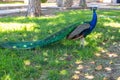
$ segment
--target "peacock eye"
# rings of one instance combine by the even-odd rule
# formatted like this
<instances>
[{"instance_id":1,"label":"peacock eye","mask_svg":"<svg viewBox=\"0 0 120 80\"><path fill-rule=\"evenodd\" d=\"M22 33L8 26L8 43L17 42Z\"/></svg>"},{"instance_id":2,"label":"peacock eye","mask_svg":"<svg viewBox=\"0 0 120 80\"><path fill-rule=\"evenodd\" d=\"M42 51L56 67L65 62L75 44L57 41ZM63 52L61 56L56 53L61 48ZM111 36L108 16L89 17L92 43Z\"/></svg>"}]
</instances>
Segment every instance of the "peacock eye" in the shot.
<instances>
[{"instance_id":1,"label":"peacock eye","mask_svg":"<svg viewBox=\"0 0 120 80\"><path fill-rule=\"evenodd\" d=\"M27 47L27 45L23 45L23 47Z\"/></svg>"},{"instance_id":2,"label":"peacock eye","mask_svg":"<svg viewBox=\"0 0 120 80\"><path fill-rule=\"evenodd\" d=\"M33 43L30 43L30 45L33 45Z\"/></svg>"},{"instance_id":3,"label":"peacock eye","mask_svg":"<svg viewBox=\"0 0 120 80\"><path fill-rule=\"evenodd\" d=\"M13 48L18 48L15 46L13 46Z\"/></svg>"}]
</instances>

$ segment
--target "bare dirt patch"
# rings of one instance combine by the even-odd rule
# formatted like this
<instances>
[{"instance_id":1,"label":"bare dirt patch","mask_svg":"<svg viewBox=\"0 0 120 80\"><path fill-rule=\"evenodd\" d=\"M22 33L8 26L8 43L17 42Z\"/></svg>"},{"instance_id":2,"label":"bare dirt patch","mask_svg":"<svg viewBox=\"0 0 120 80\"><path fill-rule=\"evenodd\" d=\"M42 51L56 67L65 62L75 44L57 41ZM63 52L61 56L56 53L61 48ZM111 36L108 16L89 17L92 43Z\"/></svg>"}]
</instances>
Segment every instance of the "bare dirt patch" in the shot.
<instances>
[{"instance_id":1,"label":"bare dirt patch","mask_svg":"<svg viewBox=\"0 0 120 80\"><path fill-rule=\"evenodd\" d=\"M80 62L76 62L76 71L75 69L74 73L72 77L72 80L120 80L120 42L118 42L112 45L105 51L104 50L99 53L96 54L96 58L95 58L92 60L87 60Z\"/></svg>"},{"instance_id":2,"label":"bare dirt patch","mask_svg":"<svg viewBox=\"0 0 120 80\"><path fill-rule=\"evenodd\" d=\"M111 45L107 50L104 50L99 53L97 53L95 58L91 60L88 60L75 62L76 64L74 65L75 69L72 76L71 77L72 80L120 80L120 42L116 42L116 43ZM44 17L45 15L46 17L50 16L54 16L56 12L60 12L62 10L58 9L43 9L42 13ZM23 13L18 13L6 15L7 16L26 16L27 13L25 12Z\"/></svg>"}]
</instances>

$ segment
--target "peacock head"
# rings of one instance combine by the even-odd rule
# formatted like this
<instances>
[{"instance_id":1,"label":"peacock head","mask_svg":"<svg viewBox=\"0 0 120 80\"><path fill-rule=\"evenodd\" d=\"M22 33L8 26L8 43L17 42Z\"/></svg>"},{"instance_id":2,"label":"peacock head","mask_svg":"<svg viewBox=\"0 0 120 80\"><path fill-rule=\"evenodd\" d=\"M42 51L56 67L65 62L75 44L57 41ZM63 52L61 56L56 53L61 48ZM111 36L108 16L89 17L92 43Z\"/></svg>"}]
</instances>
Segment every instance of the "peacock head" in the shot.
<instances>
[{"instance_id":1,"label":"peacock head","mask_svg":"<svg viewBox=\"0 0 120 80\"><path fill-rule=\"evenodd\" d=\"M95 11L97 10L97 7L93 7L92 10Z\"/></svg>"},{"instance_id":2,"label":"peacock head","mask_svg":"<svg viewBox=\"0 0 120 80\"><path fill-rule=\"evenodd\" d=\"M90 8L91 10L95 12L97 10L98 6L99 5L92 5Z\"/></svg>"}]
</instances>

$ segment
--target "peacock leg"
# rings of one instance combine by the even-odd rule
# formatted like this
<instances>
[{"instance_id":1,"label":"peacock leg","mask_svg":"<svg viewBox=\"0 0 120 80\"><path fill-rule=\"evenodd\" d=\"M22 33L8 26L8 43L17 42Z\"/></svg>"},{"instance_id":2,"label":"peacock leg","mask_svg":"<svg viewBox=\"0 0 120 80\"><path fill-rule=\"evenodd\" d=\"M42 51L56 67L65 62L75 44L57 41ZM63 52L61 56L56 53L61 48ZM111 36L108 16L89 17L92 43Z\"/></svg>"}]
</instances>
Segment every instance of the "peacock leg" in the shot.
<instances>
[{"instance_id":1,"label":"peacock leg","mask_svg":"<svg viewBox=\"0 0 120 80\"><path fill-rule=\"evenodd\" d=\"M80 47L84 47L84 37L80 38L81 43L80 41Z\"/></svg>"}]
</instances>

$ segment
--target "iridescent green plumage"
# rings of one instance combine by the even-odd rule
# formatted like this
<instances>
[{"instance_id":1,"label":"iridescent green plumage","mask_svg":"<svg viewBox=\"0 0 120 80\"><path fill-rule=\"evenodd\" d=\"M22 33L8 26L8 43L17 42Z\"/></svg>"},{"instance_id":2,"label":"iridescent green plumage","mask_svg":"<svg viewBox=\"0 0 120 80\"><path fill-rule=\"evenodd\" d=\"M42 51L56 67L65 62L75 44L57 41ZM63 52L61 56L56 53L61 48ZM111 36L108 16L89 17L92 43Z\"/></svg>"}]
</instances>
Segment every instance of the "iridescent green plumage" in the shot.
<instances>
[{"instance_id":1,"label":"iridescent green plumage","mask_svg":"<svg viewBox=\"0 0 120 80\"><path fill-rule=\"evenodd\" d=\"M8 42L0 44L0 47L4 48L17 49L31 49L36 47L40 47L53 43L62 39L65 37L78 26L82 23L80 22L76 22L78 23L75 23L71 25L70 25L67 27L52 35L47 37L48 38L46 38L42 40L27 42Z\"/></svg>"}]
</instances>

